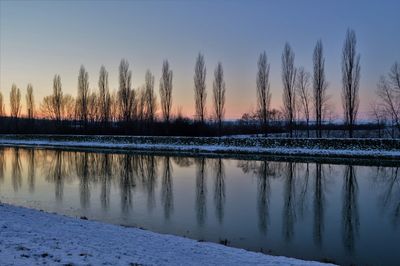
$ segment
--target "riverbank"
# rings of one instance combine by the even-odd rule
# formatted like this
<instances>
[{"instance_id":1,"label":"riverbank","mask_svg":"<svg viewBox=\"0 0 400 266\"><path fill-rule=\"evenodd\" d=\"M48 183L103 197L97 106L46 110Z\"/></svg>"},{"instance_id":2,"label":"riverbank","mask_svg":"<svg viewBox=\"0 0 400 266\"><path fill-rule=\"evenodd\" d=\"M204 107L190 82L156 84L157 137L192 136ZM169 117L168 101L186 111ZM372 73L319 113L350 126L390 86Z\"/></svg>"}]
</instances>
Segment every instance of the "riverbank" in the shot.
<instances>
[{"instance_id":1,"label":"riverbank","mask_svg":"<svg viewBox=\"0 0 400 266\"><path fill-rule=\"evenodd\" d=\"M176 236L159 234L135 228L130 228L97 222L73 218L5 204L0 204L0 214L2 218L0 222L0 265L34 265L48 263L52 265L81 265L85 264L100 265L231 265L323 265L322 263L306 261L284 257L271 256L229 247L217 244L202 242Z\"/></svg>"},{"instance_id":2,"label":"riverbank","mask_svg":"<svg viewBox=\"0 0 400 266\"><path fill-rule=\"evenodd\" d=\"M117 136L47 135L0 135L0 145L5 146L10 146L14 145L23 146L54 147L92 148L130 150L185 152L211 154L216 153L225 154L229 153L236 154L273 155L302 156L346 158L360 158L373 159L378 158L400 160L400 139L356 139L336 138L328 139L296 138L292 139L284 138L269 138L245 136L233 137L163 137Z\"/></svg>"}]
</instances>

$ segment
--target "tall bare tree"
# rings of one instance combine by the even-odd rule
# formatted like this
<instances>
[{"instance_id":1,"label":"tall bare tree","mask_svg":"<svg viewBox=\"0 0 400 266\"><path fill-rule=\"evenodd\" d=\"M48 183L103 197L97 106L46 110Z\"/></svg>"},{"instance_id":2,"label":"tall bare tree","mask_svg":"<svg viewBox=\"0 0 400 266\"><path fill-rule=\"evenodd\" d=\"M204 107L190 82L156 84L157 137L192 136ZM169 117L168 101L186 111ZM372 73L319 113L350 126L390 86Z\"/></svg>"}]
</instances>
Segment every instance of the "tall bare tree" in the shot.
<instances>
[{"instance_id":1,"label":"tall bare tree","mask_svg":"<svg viewBox=\"0 0 400 266\"><path fill-rule=\"evenodd\" d=\"M129 69L129 65L128 60L122 59L120 63L119 70L119 84L118 97L118 101L120 108L120 113L121 117L125 123L129 122L131 119L133 104L132 99L134 99L135 94L131 87L131 82L132 74Z\"/></svg>"},{"instance_id":2,"label":"tall bare tree","mask_svg":"<svg viewBox=\"0 0 400 266\"><path fill-rule=\"evenodd\" d=\"M99 79L98 84L99 88L98 105L100 116L100 121L105 125L109 122L110 116L110 110L111 106L110 101L110 96L108 78L108 73L104 66L101 66L99 74Z\"/></svg>"},{"instance_id":3,"label":"tall bare tree","mask_svg":"<svg viewBox=\"0 0 400 266\"><path fill-rule=\"evenodd\" d=\"M262 121L264 134L267 135L268 128L268 121L269 117L268 117L271 98L269 77L270 65L267 60L267 56L265 51L259 55L258 64L257 81L256 79L257 87L257 97L258 109Z\"/></svg>"},{"instance_id":4,"label":"tall bare tree","mask_svg":"<svg viewBox=\"0 0 400 266\"><path fill-rule=\"evenodd\" d=\"M143 121L146 117L146 93L144 85L143 87L139 88L137 92L138 96L137 107L137 114L139 121L143 122Z\"/></svg>"},{"instance_id":5,"label":"tall bare tree","mask_svg":"<svg viewBox=\"0 0 400 266\"><path fill-rule=\"evenodd\" d=\"M118 120L121 117L119 113L120 109L119 106L118 97L118 93L115 91L113 91L110 96L110 121L114 122Z\"/></svg>"},{"instance_id":6,"label":"tall bare tree","mask_svg":"<svg viewBox=\"0 0 400 266\"><path fill-rule=\"evenodd\" d=\"M0 117L6 116L5 115L5 113L4 102L2 93L0 91Z\"/></svg>"},{"instance_id":7,"label":"tall bare tree","mask_svg":"<svg viewBox=\"0 0 400 266\"><path fill-rule=\"evenodd\" d=\"M303 67L298 68L297 76L296 87L298 98L299 96L300 107L304 115L305 121L306 119L307 131L307 137L309 137L309 131L310 109L311 109L310 102L311 97L310 88L310 73L306 71Z\"/></svg>"},{"instance_id":8,"label":"tall bare tree","mask_svg":"<svg viewBox=\"0 0 400 266\"><path fill-rule=\"evenodd\" d=\"M90 121L92 123L96 121L101 121L100 118L100 108L97 94L94 92L93 92L89 94L88 99L88 121Z\"/></svg>"},{"instance_id":9,"label":"tall bare tree","mask_svg":"<svg viewBox=\"0 0 400 266\"><path fill-rule=\"evenodd\" d=\"M392 121L393 124L397 129L400 134L400 68L399 63L395 62L387 76L382 76L378 84L377 89L377 94L379 98L379 112L381 116L386 118Z\"/></svg>"},{"instance_id":10,"label":"tall bare tree","mask_svg":"<svg viewBox=\"0 0 400 266\"><path fill-rule=\"evenodd\" d=\"M286 43L282 54L282 70L283 94L283 103L285 116L288 123L290 135L291 138L293 135L293 125L295 118L295 105L296 99L295 92L296 70L294 63L295 56L293 51L288 43Z\"/></svg>"},{"instance_id":11,"label":"tall bare tree","mask_svg":"<svg viewBox=\"0 0 400 266\"><path fill-rule=\"evenodd\" d=\"M323 47L322 42L320 39L316 44L313 55L313 100L315 116L316 124L316 137L321 138L322 136L322 122L324 114L324 110L326 106L327 102L327 97L326 93L328 85L325 78L325 59L323 53Z\"/></svg>"},{"instance_id":12,"label":"tall bare tree","mask_svg":"<svg viewBox=\"0 0 400 266\"><path fill-rule=\"evenodd\" d=\"M204 57L200 52L196 60L194 79L195 100L196 118L202 123L204 123L205 119L206 111L205 107L207 94L206 89L205 78L206 80L206 69Z\"/></svg>"},{"instance_id":13,"label":"tall bare tree","mask_svg":"<svg viewBox=\"0 0 400 266\"><path fill-rule=\"evenodd\" d=\"M226 89L225 85L223 69L222 64L223 63L219 62L214 72L214 76L213 91L215 117L218 123L218 129L219 135L221 135L222 125L222 121L224 117L225 111L225 93Z\"/></svg>"},{"instance_id":14,"label":"tall bare tree","mask_svg":"<svg viewBox=\"0 0 400 266\"><path fill-rule=\"evenodd\" d=\"M54 117L58 122L61 121L62 113L62 102L63 96L61 80L60 75L55 75L54 79L53 80L53 94L51 100L52 98L52 108L54 111Z\"/></svg>"},{"instance_id":15,"label":"tall bare tree","mask_svg":"<svg viewBox=\"0 0 400 266\"><path fill-rule=\"evenodd\" d=\"M34 118L34 102L33 89L32 84L28 84L27 86L26 101L27 114L27 118L31 120L32 119Z\"/></svg>"},{"instance_id":16,"label":"tall bare tree","mask_svg":"<svg viewBox=\"0 0 400 266\"><path fill-rule=\"evenodd\" d=\"M151 123L153 123L155 116L157 106L156 101L156 96L154 92L154 77L150 71L151 70L147 70L145 76L145 92L146 98L145 96L146 102L145 100L146 110L146 116L147 120Z\"/></svg>"},{"instance_id":17,"label":"tall bare tree","mask_svg":"<svg viewBox=\"0 0 400 266\"><path fill-rule=\"evenodd\" d=\"M173 73L171 69L170 71L168 59L163 62L162 71L162 76L160 80L160 89L159 87L160 99L161 107L164 120L167 124L169 123L171 110L172 106L172 90L173 86L172 85Z\"/></svg>"},{"instance_id":18,"label":"tall bare tree","mask_svg":"<svg viewBox=\"0 0 400 266\"><path fill-rule=\"evenodd\" d=\"M87 126L88 118L88 109L89 87L89 77L88 73L83 65L82 64L79 71L78 80L78 93L76 103L77 115L80 120L83 121L85 127Z\"/></svg>"},{"instance_id":19,"label":"tall bare tree","mask_svg":"<svg viewBox=\"0 0 400 266\"><path fill-rule=\"evenodd\" d=\"M19 117L21 109L21 96L20 89L14 84L12 84L12 86L10 94L10 114L13 119L17 119Z\"/></svg>"},{"instance_id":20,"label":"tall bare tree","mask_svg":"<svg viewBox=\"0 0 400 266\"><path fill-rule=\"evenodd\" d=\"M360 69L360 55L356 53L356 35L354 30L348 29L347 31L342 53L342 102L344 113L344 117L345 123L348 129L349 137L352 138L353 136L353 129L356 122L357 115L359 104L359 91Z\"/></svg>"}]
</instances>

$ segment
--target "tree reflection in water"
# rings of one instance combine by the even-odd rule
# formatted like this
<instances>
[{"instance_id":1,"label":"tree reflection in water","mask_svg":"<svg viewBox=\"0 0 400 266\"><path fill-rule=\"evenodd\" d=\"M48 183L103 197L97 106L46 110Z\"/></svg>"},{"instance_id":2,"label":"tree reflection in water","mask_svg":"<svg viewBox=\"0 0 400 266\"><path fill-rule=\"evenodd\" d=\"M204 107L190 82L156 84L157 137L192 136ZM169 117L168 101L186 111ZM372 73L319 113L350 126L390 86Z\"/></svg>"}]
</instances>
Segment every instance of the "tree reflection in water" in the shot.
<instances>
[{"instance_id":1,"label":"tree reflection in water","mask_svg":"<svg viewBox=\"0 0 400 266\"><path fill-rule=\"evenodd\" d=\"M311 164L308 163L304 164L297 164L297 166L299 173L298 177L299 181L299 188L298 203L299 215L302 219L304 217L305 213L307 210L308 205L307 198L309 190L310 169L310 165Z\"/></svg>"},{"instance_id":2,"label":"tree reflection in water","mask_svg":"<svg viewBox=\"0 0 400 266\"><path fill-rule=\"evenodd\" d=\"M150 155L146 156L145 155L146 166L147 164L146 171L145 182L145 186L147 190L147 197L148 195L147 202L147 206L149 211L153 210L155 206L155 191L157 179L157 174L158 170L157 163L155 156Z\"/></svg>"},{"instance_id":3,"label":"tree reflection in water","mask_svg":"<svg viewBox=\"0 0 400 266\"><path fill-rule=\"evenodd\" d=\"M400 223L400 172L399 167L377 167L376 174L374 178L374 183L379 189L378 201L379 201L381 206L381 210L390 214L392 224L396 229Z\"/></svg>"},{"instance_id":4,"label":"tree reflection in water","mask_svg":"<svg viewBox=\"0 0 400 266\"><path fill-rule=\"evenodd\" d=\"M194 163L194 159L189 157L177 156L172 158L175 164L182 168L186 168L192 166Z\"/></svg>"},{"instance_id":5,"label":"tree reflection in water","mask_svg":"<svg viewBox=\"0 0 400 266\"><path fill-rule=\"evenodd\" d=\"M87 209L89 207L90 203L90 190L89 169L88 161L89 157L89 154L85 152L79 152L75 153L75 161L76 173L78 178L80 182L79 186L80 194L80 202L81 206L83 209Z\"/></svg>"},{"instance_id":6,"label":"tree reflection in water","mask_svg":"<svg viewBox=\"0 0 400 266\"><path fill-rule=\"evenodd\" d=\"M314 208L313 237L316 245L321 246L322 244L322 239L324 228L324 206L325 200L323 188L323 165L318 162L315 166L315 176L314 197L313 202Z\"/></svg>"},{"instance_id":7,"label":"tree reflection in water","mask_svg":"<svg viewBox=\"0 0 400 266\"><path fill-rule=\"evenodd\" d=\"M100 171L99 175L101 186L100 199L101 205L103 210L108 210L110 205L110 193L111 187L112 173L113 155L111 154L105 153L103 154L99 154L100 159L99 157L100 162L99 163Z\"/></svg>"},{"instance_id":8,"label":"tree reflection in water","mask_svg":"<svg viewBox=\"0 0 400 266\"><path fill-rule=\"evenodd\" d=\"M174 206L173 191L173 175L172 177L173 170L170 158L169 156L165 156L164 158L163 156L163 173L162 178L161 195L161 199L164 211L164 216L166 220L170 220L169 219L173 211Z\"/></svg>"},{"instance_id":9,"label":"tree reflection in water","mask_svg":"<svg viewBox=\"0 0 400 266\"><path fill-rule=\"evenodd\" d=\"M217 218L219 223L222 224L224 216L225 194L225 168L223 160L220 158L214 160L213 168L214 176L215 174L214 189L214 201L216 213Z\"/></svg>"},{"instance_id":10,"label":"tree reflection in water","mask_svg":"<svg viewBox=\"0 0 400 266\"><path fill-rule=\"evenodd\" d=\"M36 170L35 159L35 149L31 148L27 150L27 160L28 166L27 175L29 191L31 193L33 193L35 188L35 174Z\"/></svg>"},{"instance_id":11,"label":"tree reflection in water","mask_svg":"<svg viewBox=\"0 0 400 266\"><path fill-rule=\"evenodd\" d=\"M129 154L124 154L119 156L118 162L120 175L119 184L120 188L121 206L121 210L124 216L128 214L132 207L132 189L136 186L133 169L134 162L133 161L133 155Z\"/></svg>"},{"instance_id":12,"label":"tree reflection in water","mask_svg":"<svg viewBox=\"0 0 400 266\"><path fill-rule=\"evenodd\" d=\"M296 218L296 211L295 207L296 199L295 177L295 168L296 164L292 162L285 163L284 184L284 200L282 220L283 220L283 234L286 241L291 241L294 235L294 225Z\"/></svg>"},{"instance_id":13,"label":"tree reflection in water","mask_svg":"<svg viewBox=\"0 0 400 266\"><path fill-rule=\"evenodd\" d=\"M358 187L356 175L356 171L355 166L349 165L345 166L343 187L343 191L342 193L343 197L342 220L342 236L345 249L348 253L353 254L355 247L355 239L358 235L359 229L359 224L358 201Z\"/></svg>"},{"instance_id":14,"label":"tree reflection in water","mask_svg":"<svg viewBox=\"0 0 400 266\"><path fill-rule=\"evenodd\" d=\"M269 215L270 203L271 189L269 175L270 177L271 173L269 169L269 165L267 161L262 161L259 166L257 171L258 177L257 201L258 217L258 223L260 231L265 234L267 233L269 221Z\"/></svg>"},{"instance_id":15,"label":"tree reflection in water","mask_svg":"<svg viewBox=\"0 0 400 266\"><path fill-rule=\"evenodd\" d=\"M257 203L258 225L259 229L261 233L266 234L268 230L269 220L269 215L271 192L271 188L270 179L276 177L277 173L280 169L280 163L272 162L266 161L268 160L264 160L259 162L255 161L239 161L238 166L246 174L251 173L257 177Z\"/></svg>"},{"instance_id":16,"label":"tree reflection in water","mask_svg":"<svg viewBox=\"0 0 400 266\"><path fill-rule=\"evenodd\" d=\"M0 147L0 182L3 182L4 180L4 175L6 167L5 155L4 148L2 147Z\"/></svg>"},{"instance_id":17,"label":"tree reflection in water","mask_svg":"<svg viewBox=\"0 0 400 266\"><path fill-rule=\"evenodd\" d=\"M205 174L206 168L206 159L204 158L197 158L195 159L196 169L196 201L195 206L197 217L197 221L200 226L204 225L207 213L206 204L206 196L207 192L206 181L206 172Z\"/></svg>"},{"instance_id":18,"label":"tree reflection in water","mask_svg":"<svg viewBox=\"0 0 400 266\"><path fill-rule=\"evenodd\" d=\"M46 174L46 180L53 182L55 186L55 196L56 200L60 202L63 200L64 180L67 175L68 175L64 161L66 154L60 150L55 150L53 151L48 151L49 157L51 158L50 162L46 166L44 173Z\"/></svg>"},{"instance_id":19,"label":"tree reflection in water","mask_svg":"<svg viewBox=\"0 0 400 266\"><path fill-rule=\"evenodd\" d=\"M14 191L16 192L21 188L22 184L22 169L20 155L20 151L18 147L12 149L12 154L11 175L13 186Z\"/></svg>"}]
</instances>

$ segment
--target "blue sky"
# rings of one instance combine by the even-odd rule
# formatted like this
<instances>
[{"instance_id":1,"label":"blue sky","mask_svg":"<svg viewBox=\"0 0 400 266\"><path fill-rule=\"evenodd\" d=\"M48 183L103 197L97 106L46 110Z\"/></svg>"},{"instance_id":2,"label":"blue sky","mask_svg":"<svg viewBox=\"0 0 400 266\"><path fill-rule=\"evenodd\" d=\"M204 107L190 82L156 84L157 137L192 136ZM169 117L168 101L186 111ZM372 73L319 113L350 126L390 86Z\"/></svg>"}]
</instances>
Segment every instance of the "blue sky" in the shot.
<instances>
[{"instance_id":1,"label":"blue sky","mask_svg":"<svg viewBox=\"0 0 400 266\"><path fill-rule=\"evenodd\" d=\"M56 1L0 1L0 90L8 101L8 94L13 82L25 92L27 83L33 83L37 103L44 96L51 93L53 75L61 74L64 93L76 94L78 69L82 63L87 68L90 78L90 88L97 89L98 70L103 63L110 73L110 89L118 89L117 70L121 58L126 58L130 63L133 74L133 84L135 88L143 84L146 70L150 69L159 81L163 59L168 59L174 72L174 111L179 105L187 115L194 115L193 72L196 55L200 51L204 54L207 68L208 110L211 111L212 78L214 69L219 60L223 63L227 88L227 117L234 118L256 106L256 88L255 79L258 55L265 50L271 65L271 82L273 107L280 108L282 99L281 64L281 52L286 41L290 43L296 55L295 66L303 66L308 70L312 70L312 52L317 39L323 39L326 61L326 74L329 85L328 92L338 117L342 115L340 97L341 86L340 57L346 31L349 27L355 30L358 38L358 50L361 54L361 114L368 111L369 103L373 101L375 88L380 75L385 74L396 60L400 62L400 1Z\"/></svg>"}]
</instances>

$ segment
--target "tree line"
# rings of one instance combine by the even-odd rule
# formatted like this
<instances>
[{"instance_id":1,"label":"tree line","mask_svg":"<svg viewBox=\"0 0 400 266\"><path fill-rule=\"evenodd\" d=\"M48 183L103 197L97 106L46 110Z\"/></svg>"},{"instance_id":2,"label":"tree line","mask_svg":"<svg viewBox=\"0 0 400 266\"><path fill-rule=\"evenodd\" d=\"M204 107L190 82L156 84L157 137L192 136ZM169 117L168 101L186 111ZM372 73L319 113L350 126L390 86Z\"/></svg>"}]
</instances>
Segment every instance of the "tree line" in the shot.
<instances>
[{"instance_id":1,"label":"tree line","mask_svg":"<svg viewBox=\"0 0 400 266\"><path fill-rule=\"evenodd\" d=\"M146 71L144 85L134 89L132 85L132 74L127 60L122 59L119 66L119 89L113 92L109 90L108 72L104 66L99 69L98 89L91 91L89 87L89 75L83 65L79 68L77 92L76 97L63 93L60 74L53 77L53 93L43 98L38 107L36 107L32 84L28 84L25 97L26 103L26 119L31 122L38 118L51 120L60 126L67 121L74 121L74 127L84 131L89 127L95 125L104 129L109 129L116 125L128 133L134 126L144 128L146 133L155 134L155 123L162 123L163 134L168 134L172 127L171 122L184 121L188 124L196 124L204 134L210 121L218 135L222 135L224 128L225 104L226 87L222 62L218 62L214 72L212 94L213 111L210 120L207 116L206 111L207 92L206 85L207 70L204 55L199 53L196 59L193 79L194 87L195 116L193 121L184 117L180 111L174 116L172 112L173 72L167 59L163 61L159 85L159 101L155 91L155 78L150 69ZM271 101L270 78L270 65L265 51L260 54L257 63L258 68L256 76L257 109L254 114L244 114L241 120L255 120L254 125L259 126L262 133L266 136L271 132L275 132L272 121L281 119L283 130L293 137L293 132L302 122L309 138L312 129L316 137L321 138L329 106L328 84L325 73L325 58L322 40L317 40L312 57L313 66L312 73L301 66L295 67L295 54L289 43L285 44L281 58L281 74L283 89L281 110L272 110L270 105ZM343 114L343 124L350 138L354 136L359 105L360 69L360 55L356 50L357 41L355 31L348 28L343 46L341 59L342 85L341 95ZM377 99L371 106L371 113L378 125L392 124L393 136L400 133L400 67L396 61L387 76L382 77L377 86ZM18 130L18 118L22 118L21 90L13 83L10 93L9 115ZM4 100L0 91L0 117L6 117ZM156 117L158 107L161 111L161 117Z\"/></svg>"}]
</instances>

